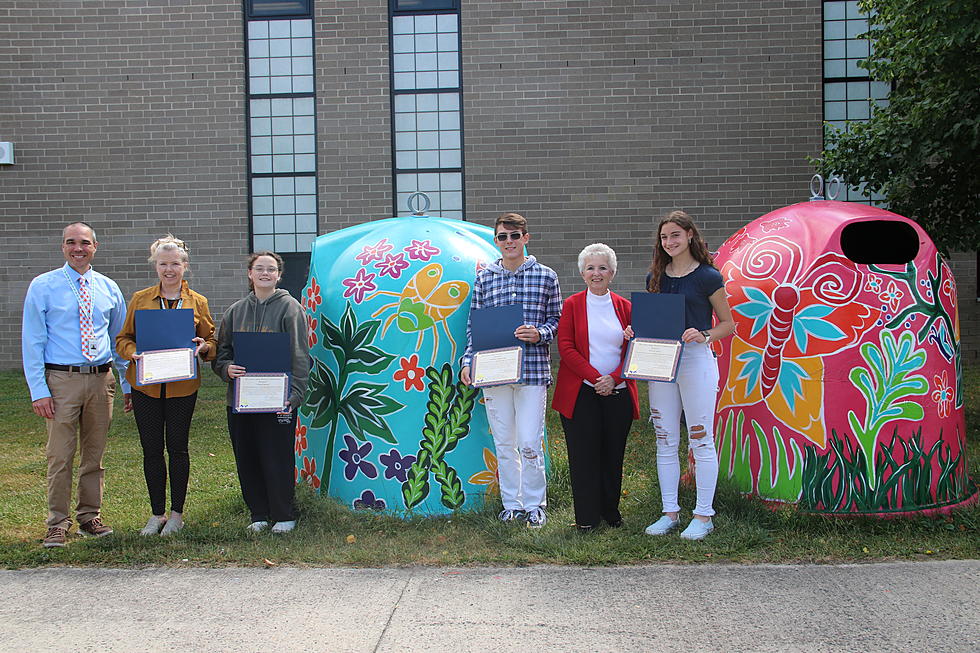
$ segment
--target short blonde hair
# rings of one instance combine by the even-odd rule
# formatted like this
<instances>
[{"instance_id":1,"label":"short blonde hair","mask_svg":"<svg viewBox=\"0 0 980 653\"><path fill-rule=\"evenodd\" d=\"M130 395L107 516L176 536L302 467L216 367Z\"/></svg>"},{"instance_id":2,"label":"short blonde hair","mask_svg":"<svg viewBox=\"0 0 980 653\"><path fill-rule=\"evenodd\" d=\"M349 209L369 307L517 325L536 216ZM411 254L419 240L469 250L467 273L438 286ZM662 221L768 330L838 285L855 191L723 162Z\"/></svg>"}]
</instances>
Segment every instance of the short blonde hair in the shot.
<instances>
[{"instance_id":1,"label":"short blonde hair","mask_svg":"<svg viewBox=\"0 0 980 653\"><path fill-rule=\"evenodd\" d=\"M156 263L158 254L163 251L179 251L181 259L185 264L189 262L189 251L186 245L183 241L168 233L166 236L159 238L149 246L150 256L147 261L151 263Z\"/></svg>"},{"instance_id":2,"label":"short blonde hair","mask_svg":"<svg viewBox=\"0 0 980 653\"><path fill-rule=\"evenodd\" d=\"M593 256L604 256L613 274L617 273L617 258L613 249L602 243L593 243L584 248L578 255L578 266L580 273L584 272L585 263L587 258Z\"/></svg>"}]
</instances>

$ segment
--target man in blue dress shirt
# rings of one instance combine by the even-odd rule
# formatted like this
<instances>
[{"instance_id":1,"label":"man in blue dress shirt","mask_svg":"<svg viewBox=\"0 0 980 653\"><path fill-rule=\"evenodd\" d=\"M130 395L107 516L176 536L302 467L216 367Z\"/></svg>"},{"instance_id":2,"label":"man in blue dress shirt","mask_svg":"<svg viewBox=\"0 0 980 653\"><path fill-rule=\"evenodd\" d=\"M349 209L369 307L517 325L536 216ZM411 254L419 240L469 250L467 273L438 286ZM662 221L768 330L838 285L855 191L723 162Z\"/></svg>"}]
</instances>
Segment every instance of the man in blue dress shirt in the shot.
<instances>
[{"instance_id":1,"label":"man in blue dress shirt","mask_svg":"<svg viewBox=\"0 0 980 653\"><path fill-rule=\"evenodd\" d=\"M116 283L92 269L91 263L98 246L94 230L85 222L75 222L63 229L62 250L67 262L63 267L37 276L31 283L25 299L22 334L22 360L35 414L45 418L48 437L46 452L47 464L48 529L42 545L47 548L64 546L72 523L70 510L72 471L76 447L81 448L78 481L78 501L75 511L80 533L99 537L113 533L103 522L100 515L104 481L103 459L115 393L115 379L110 367L115 358L124 393L124 408L129 411L130 390L124 374L127 363L114 353L114 342L126 315L125 299Z\"/></svg>"}]
</instances>

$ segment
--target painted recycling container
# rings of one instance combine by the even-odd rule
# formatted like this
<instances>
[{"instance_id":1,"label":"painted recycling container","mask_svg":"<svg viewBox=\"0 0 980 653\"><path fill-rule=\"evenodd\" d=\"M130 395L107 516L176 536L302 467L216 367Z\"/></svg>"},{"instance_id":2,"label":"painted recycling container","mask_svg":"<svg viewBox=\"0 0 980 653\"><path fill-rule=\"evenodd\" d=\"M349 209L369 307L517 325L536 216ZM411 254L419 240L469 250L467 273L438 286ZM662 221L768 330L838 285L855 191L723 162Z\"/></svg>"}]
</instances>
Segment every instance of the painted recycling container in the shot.
<instances>
[{"instance_id":1,"label":"painted recycling container","mask_svg":"<svg viewBox=\"0 0 980 653\"><path fill-rule=\"evenodd\" d=\"M481 393L458 382L458 361L465 347L471 289L477 270L496 259L492 229L463 221L426 216L412 216L369 222L321 236L313 243L309 279L304 296L312 363L305 403L300 409L295 441L296 481L337 499L352 509L436 514L481 507L485 494L497 491L496 460Z\"/></svg>"},{"instance_id":2,"label":"painted recycling container","mask_svg":"<svg viewBox=\"0 0 980 653\"><path fill-rule=\"evenodd\" d=\"M977 499L977 489L967 472L959 326L955 282L950 269L923 230L911 220L882 209L839 201L812 201L782 208L760 217L735 233L721 248L715 260L723 274L737 327L734 336L720 347L720 378L716 433L721 475L727 475L743 492L817 513L892 515L944 512Z\"/></svg>"}]
</instances>

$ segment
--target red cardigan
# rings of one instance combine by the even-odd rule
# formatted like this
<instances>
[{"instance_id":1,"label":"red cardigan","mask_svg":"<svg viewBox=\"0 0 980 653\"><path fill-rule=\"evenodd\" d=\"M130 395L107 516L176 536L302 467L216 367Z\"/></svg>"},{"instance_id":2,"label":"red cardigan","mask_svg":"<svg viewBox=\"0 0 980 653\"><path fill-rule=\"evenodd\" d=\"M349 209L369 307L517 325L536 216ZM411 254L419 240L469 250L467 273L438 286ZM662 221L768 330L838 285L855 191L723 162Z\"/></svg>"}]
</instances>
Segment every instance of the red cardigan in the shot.
<instances>
[{"instance_id":1,"label":"red cardigan","mask_svg":"<svg viewBox=\"0 0 980 653\"><path fill-rule=\"evenodd\" d=\"M569 419L573 418L575 404L583 379L593 383L602 375L589 363L589 341L586 290L568 297L565 301L558 327L557 338L560 362L552 404L553 408ZM631 303L615 293L611 293L614 310L624 330L631 321ZM621 378L622 361L620 367L611 374L617 385L625 380L633 405L633 419L639 419L639 405L636 385L635 381ZM627 345L624 339L622 351L624 356Z\"/></svg>"}]
</instances>

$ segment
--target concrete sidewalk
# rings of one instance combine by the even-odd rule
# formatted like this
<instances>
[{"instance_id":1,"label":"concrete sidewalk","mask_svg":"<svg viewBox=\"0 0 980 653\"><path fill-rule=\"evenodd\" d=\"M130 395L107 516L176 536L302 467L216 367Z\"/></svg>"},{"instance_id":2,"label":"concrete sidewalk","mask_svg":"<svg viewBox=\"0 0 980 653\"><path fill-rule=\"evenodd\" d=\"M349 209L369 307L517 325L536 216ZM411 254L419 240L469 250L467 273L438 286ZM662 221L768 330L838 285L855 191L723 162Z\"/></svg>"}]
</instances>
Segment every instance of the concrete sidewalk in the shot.
<instances>
[{"instance_id":1,"label":"concrete sidewalk","mask_svg":"<svg viewBox=\"0 0 980 653\"><path fill-rule=\"evenodd\" d=\"M980 651L980 560L855 565L718 565L599 568L564 567L486 568L306 569L302 568L150 569L53 568L0 572L0 623L5 633L0 641L2 651L493 651L833 651Z\"/></svg>"}]
</instances>

